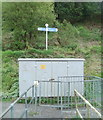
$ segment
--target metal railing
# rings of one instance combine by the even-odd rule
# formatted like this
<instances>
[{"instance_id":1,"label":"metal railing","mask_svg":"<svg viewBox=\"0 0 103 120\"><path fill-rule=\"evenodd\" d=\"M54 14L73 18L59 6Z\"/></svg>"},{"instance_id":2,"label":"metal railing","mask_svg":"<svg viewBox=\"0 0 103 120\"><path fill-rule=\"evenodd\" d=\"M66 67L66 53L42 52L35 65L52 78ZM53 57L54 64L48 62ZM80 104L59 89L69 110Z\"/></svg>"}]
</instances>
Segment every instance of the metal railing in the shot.
<instances>
[{"instance_id":1,"label":"metal railing","mask_svg":"<svg viewBox=\"0 0 103 120\"><path fill-rule=\"evenodd\" d=\"M13 118L15 118L14 114L15 116L15 107L16 103L18 103L20 101L24 100L24 105L25 103L24 108L25 109L21 112L20 116L18 115L19 118L23 118L23 117L27 118L28 116L28 108L29 108L31 103L35 103L35 112L36 110L36 104L37 106L36 102L37 104L37 99L36 92L37 86L36 85L32 85L32 86L28 88L26 92L25 92L11 104L5 111L1 114L0 119L7 117L8 116L6 116L8 112L10 116L8 117ZM32 91L32 97L28 99L27 95L30 90ZM35 93L34 92L35 90ZM35 98L34 96L35 95Z\"/></svg>"},{"instance_id":2,"label":"metal railing","mask_svg":"<svg viewBox=\"0 0 103 120\"><path fill-rule=\"evenodd\" d=\"M6 117L7 113L11 114L10 115L10 118L14 118L15 116L15 111L16 111L14 106L15 106L17 102L19 102L22 98L26 101L24 101L25 104L24 109L21 113L19 117L21 118L26 117L26 119L29 115L28 112L28 108L30 108L31 103L33 103L35 108L35 114L37 111L37 105L42 106L48 106L58 108L62 111L64 110L69 111L75 110L75 96L74 92L75 88L85 99L87 99L92 106L98 109L101 109L101 78L92 76L62 76L57 78L59 79L56 81L36 81L34 85L33 85L16 100L5 110L0 117L1 118ZM78 108L79 108L83 110L85 109L85 105L83 100L81 99L79 99L78 104ZM77 108L78 115L81 116L79 112ZM28 100L29 98L29 102Z\"/></svg>"},{"instance_id":3,"label":"metal railing","mask_svg":"<svg viewBox=\"0 0 103 120\"><path fill-rule=\"evenodd\" d=\"M77 116L79 116L82 120L83 118L83 117L80 111L79 110L78 105L79 99L82 99L86 105L87 110L87 114L86 118L90 118L90 113L91 115L90 110L91 108L92 112L94 111L100 119L102 116L100 113L99 111L98 113L98 110L92 106L89 102L90 101L88 101L76 90L74 90L75 97L76 111ZM93 115L93 117L94 117L94 116Z\"/></svg>"},{"instance_id":4,"label":"metal railing","mask_svg":"<svg viewBox=\"0 0 103 120\"><path fill-rule=\"evenodd\" d=\"M64 99L62 103L69 103L69 106L68 104L69 109L71 109L75 107L74 91L75 89L89 101L93 106L101 109L101 87L103 83L103 81L102 83L103 79L99 77L91 76L62 76L58 77L58 80L63 82L67 82L68 80L69 86L69 99L68 98L65 102ZM83 101L79 102L79 106L81 107L83 106L83 102L81 102ZM69 102L67 101L69 100Z\"/></svg>"}]
</instances>

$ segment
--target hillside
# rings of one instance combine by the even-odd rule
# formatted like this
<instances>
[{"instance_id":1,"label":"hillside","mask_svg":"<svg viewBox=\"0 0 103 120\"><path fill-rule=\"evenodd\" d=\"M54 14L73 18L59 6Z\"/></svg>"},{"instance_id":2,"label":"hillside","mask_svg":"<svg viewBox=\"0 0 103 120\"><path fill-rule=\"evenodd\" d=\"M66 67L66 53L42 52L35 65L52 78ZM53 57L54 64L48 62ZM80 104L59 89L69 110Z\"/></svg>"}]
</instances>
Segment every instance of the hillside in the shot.
<instances>
[{"instance_id":1,"label":"hillside","mask_svg":"<svg viewBox=\"0 0 103 120\"><path fill-rule=\"evenodd\" d=\"M22 50L16 51L9 50L3 51L3 79L2 77L3 81L2 83L3 87L3 92L5 93L4 96L17 96L18 94L18 79L19 81L18 74L18 58L85 58L85 64L84 68L85 72L85 75L92 76L101 76L101 47L100 34L98 34L98 32L100 29L96 27L92 27L92 29L87 28L86 26L82 26L82 33L80 27L77 27L77 30L78 28L81 35L80 39L78 40L76 44L70 44L72 45L68 47L54 46L49 46L49 50L41 49L30 48L26 50ZM94 38L91 36L97 36L97 40ZM88 30L89 31L84 33L83 31L83 29L84 31Z\"/></svg>"},{"instance_id":2,"label":"hillside","mask_svg":"<svg viewBox=\"0 0 103 120\"><path fill-rule=\"evenodd\" d=\"M45 2L44 3L38 2L33 2L25 3L27 2L22 3L12 2L11 3L5 2L2 6L2 14L3 12L2 19L2 42L2 51L3 49L2 56L2 67L3 65L2 74L2 85L3 89L2 89L4 97L5 97L9 96L14 97L18 96L18 82L19 78L18 73L18 58L84 58L85 60L85 64L84 69L85 75L92 76L97 76L101 77L101 24L100 20L101 12L101 5L98 3L80 3L76 2L70 3L63 3L55 2L57 3ZM49 35L49 41L48 39L49 47L48 45L49 48L46 52L45 47L45 32L39 31L36 29L39 27L45 27L46 22L47 23L48 23L50 28L53 27L58 28L58 32L52 33L54 32L49 32L48 37Z\"/></svg>"}]
</instances>

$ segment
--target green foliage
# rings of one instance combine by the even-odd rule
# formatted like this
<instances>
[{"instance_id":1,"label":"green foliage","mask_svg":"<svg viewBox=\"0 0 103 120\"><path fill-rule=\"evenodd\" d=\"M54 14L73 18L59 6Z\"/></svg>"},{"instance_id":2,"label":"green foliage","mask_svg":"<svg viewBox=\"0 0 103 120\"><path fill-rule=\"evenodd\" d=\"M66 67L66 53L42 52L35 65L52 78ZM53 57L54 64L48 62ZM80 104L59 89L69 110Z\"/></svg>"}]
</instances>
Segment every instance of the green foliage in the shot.
<instances>
[{"instance_id":1,"label":"green foliage","mask_svg":"<svg viewBox=\"0 0 103 120\"><path fill-rule=\"evenodd\" d=\"M65 19L68 21L72 22L76 21L77 23L77 21L82 19L83 15L82 10L84 9L80 6L83 4L79 3L71 2L66 3L64 2L65 3L56 2L55 5L55 12L57 13L58 17L59 20L62 21Z\"/></svg>"},{"instance_id":2,"label":"green foliage","mask_svg":"<svg viewBox=\"0 0 103 120\"><path fill-rule=\"evenodd\" d=\"M77 48L77 44L75 42L73 45L73 43L69 45L68 44L68 48L72 50L75 50Z\"/></svg>"},{"instance_id":3,"label":"green foliage","mask_svg":"<svg viewBox=\"0 0 103 120\"><path fill-rule=\"evenodd\" d=\"M21 57L22 57L25 52L26 51L14 51L8 50L2 53L4 54L2 55L7 56L8 59L4 59L5 62L9 62L7 61L11 59L12 58L18 59L16 58Z\"/></svg>"},{"instance_id":4,"label":"green foliage","mask_svg":"<svg viewBox=\"0 0 103 120\"><path fill-rule=\"evenodd\" d=\"M56 2L54 3L55 5L54 9L56 14L57 14L57 19L62 22L63 22L65 18L66 20L71 22L72 23L79 22L77 21L82 21L82 22L87 19L90 18L92 18L92 21L94 16L95 18L101 15L101 3L95 3L91 2L93 3L87 2Z\"/></svg>"},{"instance_id":5,"label":"green foliage","mask_svg":"<svg viewBox=\"0 0 103 120\"><path fill-rule=\"evenodd\" d=\"M76 26L75 28L72 24L68 23L65 19L64 22L60 24L61 23L56 22L56 25L59 30L57 34L57 40L60 45L64 47L67 46L71 45L69 44L73 44L77 41L76 37L78 37L78 32L76 28Z\"/></svg>"},{"instance_id":6,"label":"green foliage","mask_svg":"<svg viewBox=\"0 0 103 120\"><path fill-rule=\"evenodd\" d=\"M99 46L95 46L91 47L91 51L95 53L101 54L101 46L97 45Z\"/></svg>"},{"instance_id":7,"label":"green foliage","mask_svg":"<svg viewBox=\"0 0 103 120\"><path fill-rule=\"evenodd\" d=\"M99 17L99 19L101 18L99 16L101 15L101 3L97 2L88 2L86 3L82 3L83 10L83 14L85 19L88 18L86 19L90 18L91 19L92 17L92 21L94 17L96 17L94 18Z\"/></svg>"},{"instance_id":8,"label":"green foliage","mask_svg":"<svg viewBox=\"0 0 103 120\"><path fill-rule=\"evenodd\" d=\"M52 26L55 19L55 16L53 12L53 4L49 2L45 3L39 3L25 2L21 3L17 2L9 2L11 3L6 2L5 4L4 2L2 7L3 13L3 33L4 35L6 30L7 31L12 32L12 36L10 36L11 40L11 42L9 39L9 46L8 44L7 48L11 48L12 50L16 49L15 50L21 49L28 48L33 45L32 43L34 42L35 43L36 38L38 33L37 29L39 26L43 27L45 23L49 23L50 26ZM6 40L3 40L5 44L5 41L7 44ZM4 46L6 45L4 44L3 44Z\"/></svg>"},{"instance_id":9,"label":"green foliage","mask_svg":"<svg viewBox=\"0 0 103 120\"><path fill-rule=\"evenodd\" d=\"M90 41L100 41L101 39L101 31L99 29L95 28L94 28L91 30L90 30L83 26L79 26L75 28L78 30L80 37L82 37L83 40Z\"/></svg>"},{"instance_id":10,"label":"green foliage","mask_svg":"<svg viewBox=\"0 0 103 120\"><path fill-rule=\"evenodd\" d=\"M65 3L54 3L54 4L49 2L45 3L36 3L28 2L30 3L24 2L5 2L7 3L3 3L2 9L3 13L2 19L3 18L2 24L3 22L3 50L21 50L33 48L38 49L45 49L45 32L41 32L37 30L38 26L43 27L45 23L49 23L50 28L51 27L56 27L60 30L56 33L50 33L49 31L49 46L58 46L67 47L73 50L74 50L77 45L76 44L80 38L86 41L95 40L101 40L101 33L99 29L95 29L91 30L82 26L74 26L70 23L71 21L76 22L74 21L79 21L85 18L85 16L92 16L99 15L100 13L100 4L98 3L79 3L75 2ZM56 18L55 11L57 15L59 20L63 23L59 23L56 19Z\"/></svg>"},{"instance_id":11,"label":"green foliage","mask_svg":"<svg viewBox=\"0 0 103 120\"><path fill-rule=\"evenodd\" d=\"M5 51L7 52L3 52L2 59L3 57L2 68L2 85L3 95L7 97L7 96L12 97L16 97L18 94L18 66L16 62L17 60L15 62L16 57L17 56L13 54L16 52L10 51Z\"/></svg>"},{"instance_id":12,"label":"green foliage","mask_svg":"<svg viewBox=\"0 0 103 120\"><path fill-rule=\"evenodd\" d=\"M98 59L100 59L101 47L100 45L95 44L95 42L99 43L101 39L101 32L99 28L94 28L92 25L91 30L89 27L82 25L75 26L73 25L69 22L67 21L71 21L74 22L82 20L82 19L86 17L83 15L88 15L89 17L100 14L98 12L98 11L94 13L92 10L95 10L95 7L88 7L90 6L89 2L88 4L84 4L85 9L83 8L83 4L81 3L69 3L71 4L63 3L59 3L59 5L61 5L56 8L60 10L58 16L59 20L63 22L61 23L54 19L56 18L55 17L53 9L53 4L51 3L3 3L3 51L3 60L2 81L3 91L3 95L7 97L8 96L14 97L18 96L18 64L17 59L20 58L78 58L76 57L84 58L86 59L85 68L85 75L95 75L100 76L101 72L99 66L100 68L100 61L96 61L98 57ZM45 32L41 32L37 31L38 26L43 27L45 23L49 23L50 28L51 27L57 27L59 31L56 33L50 33L49 31L49 40L48 38L49 46L49 50L45 51ZM43 102L48 102L44 98ZM93 44L87 45L87 42ZM53 103L55 103L55 99L54 98ZM94 59L93 57L94 53L95 55ZM84 11L88 11L87 13ZM88 12L91 11L90 13Z\"/></svg>"},{"instance_id":13,"label":"green foliage","mask_svg":"<svg viewBox=\"0 0 103 120\"><path fill-rule=\"evenodd\" d=\"M53 50L44 50L32 49L28 49L27 53L31 54L29 53L34 54L32 53L36 54L35 53L39 55L45 56L49 55L53 53Z\"/></svg>"},{"instance_id":14,"label":"green foliage","mask_svg":"<svg viewBox=\"0 0 103 120\"><path fill-rule=\"evenodd\" d=\"M99 45L97 46L95 45L81 48L78 44L72 44L68 47L61 47L59 46L55 47L55 46L50 49L46 51L47 50L36 49L32 48L27 50L21 51L13 51L9 50L7 51L3 51L3 55L2 56L3 60L2 79L3 95L7 97L7 96L11 97L15 97L18 96L18 79L19 81L18 74L18 64L17 59L20 58L53 58L76 58L81 57L79 58L84 58L86 59L85 64L85 75L92 75L101 76L100 65L101 64L100 61L97 61L97 58L100 59L100 54L101 46ZM95 59L93 56L95 52ZM46 100L43 101L46 102ZM85 45L85 42L84 43Z\"/></svg>"}]
</instances>

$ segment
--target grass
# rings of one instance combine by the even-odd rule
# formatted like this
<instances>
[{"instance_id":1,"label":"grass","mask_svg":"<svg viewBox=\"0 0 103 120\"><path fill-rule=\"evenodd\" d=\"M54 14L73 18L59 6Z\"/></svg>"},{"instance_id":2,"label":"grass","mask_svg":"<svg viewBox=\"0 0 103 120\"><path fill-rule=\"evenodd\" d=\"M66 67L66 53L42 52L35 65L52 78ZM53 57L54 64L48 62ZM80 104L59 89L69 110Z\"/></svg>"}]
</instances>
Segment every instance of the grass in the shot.
<instances>
[{"instance_id":1,"label":"grass","mask_svg":"<svg viewBox=\"0 0 103 120\"><path fill-rule=\"evenodd\" d=\"M49 44L48 48L49 48L46 52L45 47L42 43L39 43L40 47L34 48L30 48L26 50L21 50L17 51L7 50L2 52L2 56L3 60L2 65L3 66L2 73L2 89L4 97L6 96L7 99L8 95L10 97L17 97L18 95L18 82L19 78L18 71L18 58L85 58L84 71L85 75L92 76L97 76L101 77L101 35L100 28L96 27L89 27L85 25L81 24L83 25L72 26L71 24L65 23L64 27L63 25L60 25L58 29L59 29L58 33L52 34L50 34L49 39ZM57 38L61 40L59 41L63 44L61 45L57 44ZM51 42L52 40L52 44Z\"/></svg>"},{"instance_id":2,"label":"grass","mask_svg":"<svg viewBox=\"0 0 103 120\"><path fill-rule=\"evenodd\" d=\"M18 82L19 78L18 71L18 58L84 58L86 59L84 68L85 70L85 75L95 76L101 76L101 69L100 71L101 66L100 49L101 48L98 44L98 46L95 45L88 48L83 47L85 48L80 49L79 46L74 50L72 48L72 50L68 48L56 47L52 47L54 48L47 50L49 51L43 50L39 50L33 49L33 48L26 51L4 51L3 54L3 58L2 81L2 87L5 96L11 96L15 97L18 96Z\"/></svg>"}]
</instances>

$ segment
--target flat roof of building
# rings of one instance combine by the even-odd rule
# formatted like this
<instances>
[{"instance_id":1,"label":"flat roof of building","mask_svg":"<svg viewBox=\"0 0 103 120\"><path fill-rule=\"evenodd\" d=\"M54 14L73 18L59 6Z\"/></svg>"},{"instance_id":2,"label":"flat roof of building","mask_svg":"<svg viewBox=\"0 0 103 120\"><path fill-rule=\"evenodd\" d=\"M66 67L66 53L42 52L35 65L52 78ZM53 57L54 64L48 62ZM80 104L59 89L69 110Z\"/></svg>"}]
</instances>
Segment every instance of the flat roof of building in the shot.
<instances>
[{"instance_id":1,"label":"flat roof of building","mask_svg":"<svg viewBox=\"0 0 103 120\"><path fill-rule=\"evenodd\" d=\"M18 61L84 61L86 59L80 58L19 58Z\"/></svg>"}]
</instances>

